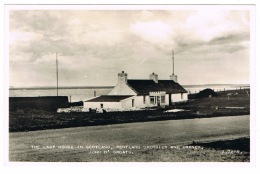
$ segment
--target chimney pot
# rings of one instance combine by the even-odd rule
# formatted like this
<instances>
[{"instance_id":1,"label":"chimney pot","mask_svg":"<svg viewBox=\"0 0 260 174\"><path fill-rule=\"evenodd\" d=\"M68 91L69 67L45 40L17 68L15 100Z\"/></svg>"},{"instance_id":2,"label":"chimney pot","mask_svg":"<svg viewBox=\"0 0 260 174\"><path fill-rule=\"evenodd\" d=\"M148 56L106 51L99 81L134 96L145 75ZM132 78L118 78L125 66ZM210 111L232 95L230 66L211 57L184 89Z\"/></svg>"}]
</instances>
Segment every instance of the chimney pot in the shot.
<instances>
[{"instance_id":1,"label":"chimney pot","mask_svg":"<svg viewBox=\"0 0 260 174\"><path fill-rule=\"evenodd\" d=\"M125 74L123 70L122 73L118 73L118 83L126 83L127 81L127 75L126 72Z\"/></svg>"},{"instance_id":2,"label":"chimney pot","mask_svg":"<svg viewBox=\"0 0 260 174\"><path fill-rule=\"evenodd\" d=\"M155 83L158 83L158 75L154 73L153 72L150 76L150 78L152 81L153 79Z\"/></svg>"}]
</instances>

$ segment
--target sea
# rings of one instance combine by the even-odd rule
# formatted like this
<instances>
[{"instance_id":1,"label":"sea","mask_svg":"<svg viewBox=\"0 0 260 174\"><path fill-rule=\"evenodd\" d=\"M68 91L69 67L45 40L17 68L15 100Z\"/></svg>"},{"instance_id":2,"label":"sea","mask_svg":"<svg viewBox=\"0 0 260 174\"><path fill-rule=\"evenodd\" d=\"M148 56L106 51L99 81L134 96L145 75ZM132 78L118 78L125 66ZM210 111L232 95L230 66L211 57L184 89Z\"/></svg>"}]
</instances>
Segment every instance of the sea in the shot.
<instances>
[{"instance_id":1,"label":"sea","mask_svg":"<svg viewBox=\"0 0 260 174\"><path fill-rule=\"evenodd\" d=\"M60 87L58 90L58 95L61 96L68 96L69 102L73 102L84 101L88 100L97 96L104 95L108 94L113 88L112 86L106 87L99 86L97 87ZM27 88L29 87L23 88L19 87L19 88L10 87L9 90L9 97L29 97L50 96L57 96L57 88L53 87L33 87ZM235 90L236 89L246 89L250 88L250 84L210 84L206 85L183 85L183 87L187 90L189 94L194 94L199 92L202 90L209 88L214 90L215 91Z\"/></svg>"}]
</instances>

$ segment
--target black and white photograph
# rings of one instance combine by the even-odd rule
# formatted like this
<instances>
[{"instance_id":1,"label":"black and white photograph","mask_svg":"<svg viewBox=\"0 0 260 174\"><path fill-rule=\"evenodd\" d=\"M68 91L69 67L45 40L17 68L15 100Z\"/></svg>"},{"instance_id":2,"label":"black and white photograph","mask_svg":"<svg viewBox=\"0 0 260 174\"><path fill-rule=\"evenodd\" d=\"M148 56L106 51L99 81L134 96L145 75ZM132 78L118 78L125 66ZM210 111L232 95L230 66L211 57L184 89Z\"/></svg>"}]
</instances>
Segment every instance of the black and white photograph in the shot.
<instances>
[{"instance_id":1,"label":"black and white photograph","mask_svg":"<svg viewBox=\"0 0 260 174\"><path fill-rule=\"evenodd\" d=\"M249 165L252 160L252 130L250 124L255 118L252 102L252 78L252 64L255 58L253 50L255 46L254 39L255 14L254 5L240 5L35 5L6 5L5 16L7 41L8 85L8 158L9 162L150 162L231 162Z\"/></svg>"}]
</instances>

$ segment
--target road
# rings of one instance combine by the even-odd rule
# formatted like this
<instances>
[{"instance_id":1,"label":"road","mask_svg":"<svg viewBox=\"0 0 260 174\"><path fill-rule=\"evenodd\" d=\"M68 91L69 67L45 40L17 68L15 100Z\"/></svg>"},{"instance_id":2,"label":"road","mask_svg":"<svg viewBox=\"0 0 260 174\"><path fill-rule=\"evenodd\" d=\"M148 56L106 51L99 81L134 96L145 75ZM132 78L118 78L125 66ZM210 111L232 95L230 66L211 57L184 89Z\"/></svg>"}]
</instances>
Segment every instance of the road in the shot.
<instances>
[{"instance_id":1,"label":"road","mask_svg":"<svg viewBox=\"0 0 260 174\"><path fill-rule=\"evenodd\" d=\"M163 121L136 123L120 124L116 125L96 126L89 127L71 128L52 130L47 130L27 132L11 133L9 135L9 150L10 160L19 161L30 161L39 160L48 156L52 155L52 158L46 161L52 161L62 153L67 153L67 160L69 160L69 155L79 153L76 149L70 149L71 146L76 147L80 146L84 147L89 146L141 146L164 145L182 145L189 144L193 141L208 141L228 139L233 139L243 137L249 137L250 123L250 116L234 116L232 117L221 117L197 119L177 120ZM63 146L65 149L57 149L58 146Z\"/></svg>"}]
</instances>

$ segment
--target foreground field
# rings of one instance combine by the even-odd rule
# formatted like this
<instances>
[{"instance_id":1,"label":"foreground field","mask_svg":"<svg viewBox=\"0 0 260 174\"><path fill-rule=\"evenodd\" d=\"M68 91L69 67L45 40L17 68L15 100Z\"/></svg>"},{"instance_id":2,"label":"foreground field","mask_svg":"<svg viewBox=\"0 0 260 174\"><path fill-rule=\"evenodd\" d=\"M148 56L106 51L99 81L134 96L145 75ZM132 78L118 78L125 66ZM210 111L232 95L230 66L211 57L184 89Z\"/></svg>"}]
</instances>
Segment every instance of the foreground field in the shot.
<instances>
[{"instance_id":1,"label":"foreground field","mask_svg":"<svg viewBox=\"0 0 260 174\"><path fill-rule=\"evenodd\" d=\"M199 99L192 99L186 103L178 104L165 108L154 110L120 112L108 113L104 114L88 113L60 113L37 110L24 110L10 111L9 116L9 128L10 132L32 131L37 130L53 129L75 127L102 125L118 124L122 123L143 122L151 121L170 120L188 119L201 118L206 118L224 116L250 115L250 103L249 90L236 90L234 91L226 91L218 93L218 97L207 98ZM166 113L164 112L169 109L183 109L188 110L184 112L172 113Z\"/></svg>"},{"instance_id":2,"label":"foreground field","mask_svg":"<svg viewBox=\"0 0 260 174\"><path fill-rule=\"evenodd\" d=\"M79 128L71 128L52 130L25 132L10 133L9 138L10 148L9 146L10 161L46 161L53 162L62 161L73 162L81 161L85 162L92 161L162 161L174 162L187 161L250 161L249 150L249 128L250 116L238 116L236 117L207 118L180 120L173 120L152 122L140 123L133 123L116 125L94 126ZM226 144L234 139L234 143L238 146L231 146L221 149ZM206 142L214 142L218 140L217 149L214 145ZM236 148L241 146L241 144L245 144L246 148L242 149ZM242 136L247 138L241 140Z\"/></svg>"}]
</instances>

